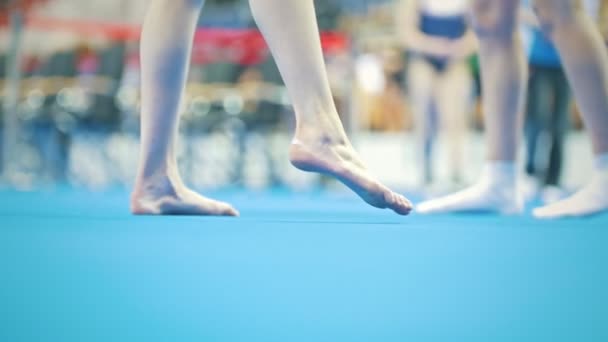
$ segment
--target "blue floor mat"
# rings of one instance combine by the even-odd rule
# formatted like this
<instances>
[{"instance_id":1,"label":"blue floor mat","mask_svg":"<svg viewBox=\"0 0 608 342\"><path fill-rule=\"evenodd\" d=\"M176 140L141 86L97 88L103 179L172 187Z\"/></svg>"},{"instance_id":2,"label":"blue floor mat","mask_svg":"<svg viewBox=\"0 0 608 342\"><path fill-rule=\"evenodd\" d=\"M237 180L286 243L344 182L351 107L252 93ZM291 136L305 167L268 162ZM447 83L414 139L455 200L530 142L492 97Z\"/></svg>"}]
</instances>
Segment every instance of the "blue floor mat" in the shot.
<instances>
[{"instance_id":1,"label":"blue floor mat","mask_svg":"<svg viewBox=\"0 0 608 342\"><path fill-rule=\"evenodd\" d=\"M97 193L68 189L23 193L5 190L0 193L0 341L608 341L608 216L556 221L538 221L528 216L508 217L485 215L400 216L371 208L356 199L320 193L262 192L229 191L214 193L214 197L231 202L241 211L242 218L168 217L135 217L128 214L128 193L120 191Z\"/></svg>"}]
</instances>

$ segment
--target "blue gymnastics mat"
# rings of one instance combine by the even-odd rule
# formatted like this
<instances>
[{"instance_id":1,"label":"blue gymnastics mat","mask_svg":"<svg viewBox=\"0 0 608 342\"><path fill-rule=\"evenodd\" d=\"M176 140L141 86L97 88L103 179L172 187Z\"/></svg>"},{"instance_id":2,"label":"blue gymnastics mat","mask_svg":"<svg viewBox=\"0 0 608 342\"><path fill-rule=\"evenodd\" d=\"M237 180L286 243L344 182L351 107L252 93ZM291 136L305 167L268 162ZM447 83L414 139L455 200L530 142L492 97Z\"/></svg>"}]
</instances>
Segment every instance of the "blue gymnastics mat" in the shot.
<instances>
[{"instance_id":1,"label":"blue gymnastics mat","mask_svg":"<svg viewBox=\"0 0 608 342\"><path fill-rule=\"evenodd\" d=\"M0 191L0 341L468 341L608 341L608 216L556 221L538 221L528 216L455 215L402 217L371 208L354 198L317 193L223 191L210 195L233 203L241 212L242 218L176 217L132 217L128 212L128 193L119 190L97 193L67 189L32 192Z\"/></svg>"}]
</instances>

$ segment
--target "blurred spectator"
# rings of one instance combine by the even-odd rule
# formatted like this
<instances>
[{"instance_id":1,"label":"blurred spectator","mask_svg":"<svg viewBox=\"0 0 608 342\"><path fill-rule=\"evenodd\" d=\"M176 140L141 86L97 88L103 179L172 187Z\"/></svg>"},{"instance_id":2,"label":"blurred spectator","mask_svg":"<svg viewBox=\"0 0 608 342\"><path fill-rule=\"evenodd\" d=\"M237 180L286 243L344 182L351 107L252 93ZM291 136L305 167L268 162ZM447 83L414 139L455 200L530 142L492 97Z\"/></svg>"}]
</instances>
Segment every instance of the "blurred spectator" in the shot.
<instances>
[{"instance_id":1,"label":"blurred spectator","mask_svg":"<svg viewBox=\"0 0 608 342\"><path fill-rule=\"evenodd\" d=\"M401 88L403 71L403 59L401 54L394 49L386 48L381 54L381 60L383 72L384 88L381 94L377 97L375 106L371 109L370 118L370 129L380 131L403 131L405 118L403 114L405 109L405 103L403 97Z\"/></svg>"},{"instance_id":2,"label":"blurred spectator","mask_svg":"<svg viewBox=\"0 0 608 342\"><path fill-rule=\"evenodd\" d=\"M423 182L427 185L433 181L432 167L433 147L438 129L446 133L448 143L452 180L459 183L462 173L462 155L463 141L468 125L468 114L471 108L471 101L473 82L468 58L476 51L476 41L467 21L468 0L403 0L398 13L404 16L399 28L405 47L410 52L407 87L414 114L415 128L420 150L423 155Z\"/></svg>"},{"instance_id":3,"label":"blurred spectator","mask_svg":"<svg viewBox=\"0 0 608 342\"><path fill-rule=\"evenodd\" d=\"M137 30L148 0L108 1L51 0L32 12L23 36L26 56L35 56L23 63L25 69L21 102L22 112L19 121L21 144L36 156L35 167L27 167L34 181L67 182L78 184L102 186L112 184L118 176L122 182L130 178L128 171L118 174L115 170L128 170L136 147L139 124L139 60ZM185 142L182 153L194 153L201 141L213 141L219 136L228 145L234 143L241 146L251 136L268 138L278 132L288 138L286 126L290 124L285 113L291 109L279 72L254 31L240 31L254 26L247 0L207 0L205 13L199 20L200 29L210 29L216 35L198 34L186 96L183 100L184 119L180 131ZM352 14L358 9L367 12L379 2L387 4L388 0L317 0L316 4L320 29L333 31L337 37L345 15ZM342 109L350 104L352 63L348 43L345 49L332 50L327 56L333 80L335 99ZM283 178L282 168L268 164L272 184ZM0 32L0 68L4 63L6 53L4 33ZM402 99L391 83L388 103L397 103ZM15 158L10 160L21 172L26 168ZM277 154L273 151L255 149L256 154ZM341 110L345 122L349 121L349 110ZM396 73L389 67L385 72L390 79ZM240 170L241 159L229 167ZM210 179L204 184L222 184L216 179ZM5 67L1 69L0 78L4 78Z\"/></svg>"},{"instance_id":4,"label":"blurred spectator","mask_svg":"<svg viewBox=\"0 0 608 342\"><path fill-rule=\"evenodd\" d=\"M386 88L387 81L383 66L383 61L378 55L377 51L379 48L375 42L367 42L363 47L361 52L356 58L354 64L355 68L356 86L356 94L354 98L357 110L359 111L365 126L368 128L379 128L377 120L374 120L374 113L379 105L379 100Z\"/></svg>"}]
</instances>

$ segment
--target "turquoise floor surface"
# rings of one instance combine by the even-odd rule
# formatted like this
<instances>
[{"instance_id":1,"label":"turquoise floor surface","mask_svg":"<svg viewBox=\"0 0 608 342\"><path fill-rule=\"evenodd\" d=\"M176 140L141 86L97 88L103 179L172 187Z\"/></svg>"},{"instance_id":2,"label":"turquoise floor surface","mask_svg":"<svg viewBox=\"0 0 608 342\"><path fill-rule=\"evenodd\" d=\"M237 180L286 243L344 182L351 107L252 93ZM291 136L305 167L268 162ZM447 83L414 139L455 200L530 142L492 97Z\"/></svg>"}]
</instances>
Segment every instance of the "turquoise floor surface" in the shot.
<instances>
[{"instance_id":1,"label":"turquoise floor surface","mask_svg":"<svg viewBox=\"0 0 608 342\"><path fill-rule=\"evenodd\" d=\"M357 200L322 194L296 194L280 191L259 193L236 191L213 194L236 205L243 215L239 219L187 217L133 217L126 212L128 195L121 191L98 193L65 189L25 193L0 190L0 341L490 341L608 341L608 215L584 219L541 222L528 217L501 217L482 215L413 216L405 218L369 208Z\"/></svg>"}]
</instances>

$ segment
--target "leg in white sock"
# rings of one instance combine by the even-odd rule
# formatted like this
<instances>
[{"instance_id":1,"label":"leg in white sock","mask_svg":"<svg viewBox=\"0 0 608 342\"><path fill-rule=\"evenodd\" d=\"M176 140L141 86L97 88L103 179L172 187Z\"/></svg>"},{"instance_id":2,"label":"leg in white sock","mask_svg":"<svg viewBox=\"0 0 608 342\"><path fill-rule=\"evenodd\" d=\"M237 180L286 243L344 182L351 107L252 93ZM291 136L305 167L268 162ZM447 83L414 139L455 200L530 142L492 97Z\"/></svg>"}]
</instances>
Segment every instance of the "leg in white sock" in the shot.
<instances>
[{"instance_id":1,"label":"leg in white sock","mask_svg":"<svg viewBox=\"0 0 608 342\"><path fill-rule=\"evenodd\" d=\"M517 171L516 167L517 147L521 131L523 102L525 93L526 67L524 55L516 31L516 22L519 0L473 0L474 26L479 39L479 50L482 74L482 83L484 98L484 111L486 119L486 141L488 150L487 165L479 182L470 188L452 195L420 204L417 209L421 213L476 211L489 211L503 213L516 213L522 210L521 200L517 189Z\"/></svg>"},{"instance_id":2,"label":"leg in white sock","mask_svg":"<svg viewBox=\"0 0 608 342\"><path fill-rule=\"evenodd\" d=\"M175 150L179 114L178 109L187 74L193 36L200 10L203 4L203 0L154 0L151 4L143 28L141 47L142 63L142 99L141 132L141 152L137 177L131 200L131 211L136 214L224 215L235 216L239 213L228 204L208 199L187 188L183 183L178 172Z\"/></svg>"},{"instance_id":3,"label":"leg in white sock","mask_svg":"<svg viewBox=\"0 0 608 342\"><path fill-rule=\"evenodd\" d=\"M575 97L583 115L584 123L589 130L596 159L596 166L590 182L582 189L569 198L535 210L534 215L540 218L556 218L570 216L583 216L608 211L608 53L597 30L592 21L585 13L580 0L536 0L535 5L538 15L546 34L551 37L558 49Z\"/></svg>"},{"instance_id":4,"label":"leg in white sock","mask_svg":"<svg viewBox=\"0 0 608 342\"><path fill-rule=\"evenodd\" d=\"M370 175L350 143L346 135L334 104L325 69L314 8L313 1L309 0L250 0L250 5L256 21L272 52L286 85L295 110L297 123L294 140L290 148L290 157L292 164L302 170L323 173L333 176L350 188L368 203L375 207L391 209L400 214L408 214L411 209L411 203L402 196L393 192Z\"/></svg>"}]
</instances>

